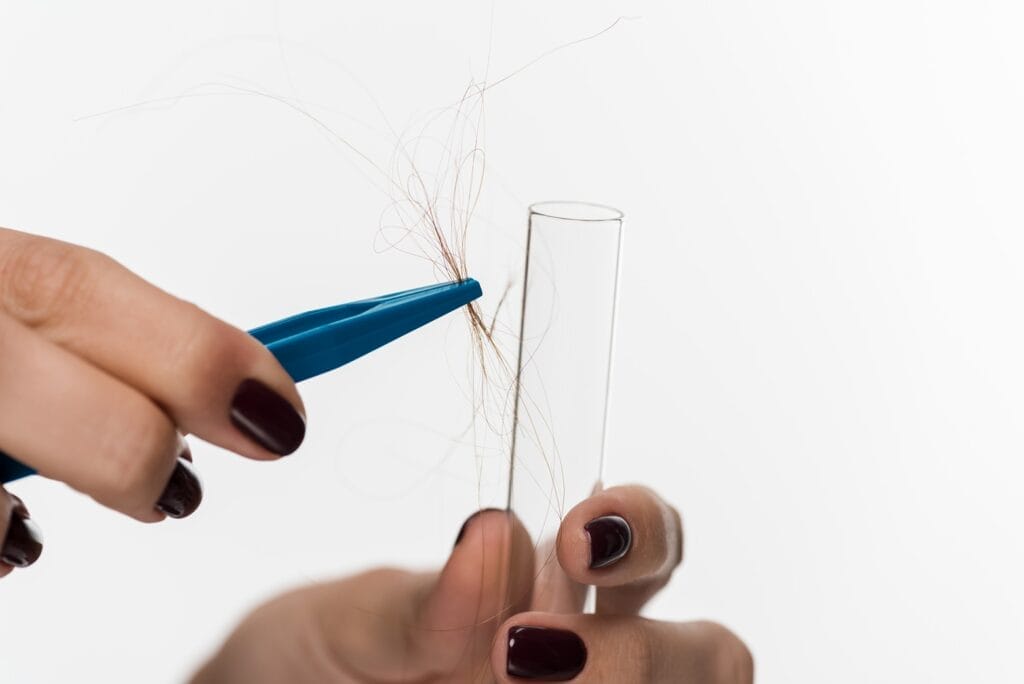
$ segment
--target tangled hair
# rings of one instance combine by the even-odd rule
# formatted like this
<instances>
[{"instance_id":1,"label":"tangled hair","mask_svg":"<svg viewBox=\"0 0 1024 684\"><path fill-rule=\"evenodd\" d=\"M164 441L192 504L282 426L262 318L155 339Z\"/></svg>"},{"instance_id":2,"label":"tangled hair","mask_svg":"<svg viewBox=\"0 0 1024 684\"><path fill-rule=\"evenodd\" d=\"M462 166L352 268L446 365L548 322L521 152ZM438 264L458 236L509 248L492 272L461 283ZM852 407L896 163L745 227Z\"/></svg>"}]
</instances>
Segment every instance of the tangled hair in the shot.
<instances>
[{"instance_id":1,"label":"tangled hair","mask_svg":"<svg viewBox=\"0 0 1024 684\"><path fill-rule=\"evenodd\" d=\"M314 115L302 101L246 86L224 83L202 83L174 97L158 98L86 116L77 120L99 117L143 106L173 105L185 99L230 94L264 98L292 109L322 131L330 140L352 154L369 172L368 180L389 199L380 214L374 247L377 252L394 250L428 261L439 281L462 281L470 277L468 240L483 189L486 169L485 136L485 102L487 92L555 53L605 34L627 18L622 16L598 32L550 49L521 67L493 81L471 81L457 101L440 108L400 132L394 129L380 111L394 141L393 151L386 163L380 163ZM516 395L521 330L501 325L499 316L516 284L511 277L505 284L492 310L486 313L478 301L464 307L473 351L469 396L473 408L467 431L476 436L480 427L502 439L511 470L511 446L517 430L537 433L547 424L534 403ZM497 619L498 615L478 615L479 626ZM516 604L522 597L508 596L505 605ZM551 502L561 516L562 499ZM546 560L551 563L554 547L547 547ZM479 455L479 439L471 440ZM554 465L548 464L554 482Z\"/></svg>"}]
</instances>

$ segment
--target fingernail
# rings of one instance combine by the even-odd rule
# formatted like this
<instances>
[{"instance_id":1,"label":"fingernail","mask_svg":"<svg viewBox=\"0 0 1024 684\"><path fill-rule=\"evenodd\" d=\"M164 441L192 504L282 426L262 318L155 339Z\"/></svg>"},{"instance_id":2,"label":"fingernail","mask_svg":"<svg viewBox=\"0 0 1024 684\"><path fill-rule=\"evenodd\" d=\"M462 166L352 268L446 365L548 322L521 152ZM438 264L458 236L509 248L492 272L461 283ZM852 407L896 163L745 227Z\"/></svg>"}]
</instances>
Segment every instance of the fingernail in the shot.
<instances>
[{"instance_id":1,"label":"fingernail","mask_svg":"<svg viewBox=\"0 0 1024 684\"><path fill-rule=\"evenodd\" d=\"M507 674L514 677L526 678L543 681L564 681L572 679L582 671L586 663L587 653L586 646L579 636L570 631L540 627L514 626L508 631Z\"/></svg>"},{"instance_id":2,"label":"fingernail","mask_svg":"<svg viewBox=\"0 0 1024 684\"><path fill-rule=\"evenodd\" d=\"M468 527L472 521L485 512L500 511L504 511L504 509L489 507L477 511L469 516L462 525L457 535L454 546L457 546L463 538Z\"/></svg>"},{"instance_id":3,"label":"fingernail","mask_svg":"<svg viewBox=\"0 0 1024 684\"><path fill-rule=\"evenodd\" d=\"M254 379L245 379L239 386L233 398L230 413L230 420L237 428L264 448L279 455L286 455L295 451L303 441L305 430L305 421L301 414L284 398L264 384Z\"/></svg>"},{"instance_id":4,"label":"fingernail","mask_svg":"<svg viewBox=\"0 0 1024 684\"><path fill-rule=\"evenodd\" d=\"M7 531L0 554L0 561L8 565L21 568L31 565L38 559L42 552L43 540L41 531L37 524L28 517L23 505L16 505L12 511Z\"/></svg>"},{"instance_id":5,"label":"fingernail","mask_svg":"<svg viewBox=\"0 0 1024 684\"><path fill-rule=\"evenodd\" d=\"M183 518L192 514L199 506L203 497L202 485L197 472L191 462L183 455L178 458L175 468L163 493L156 505L156 509L173 518Z\"/></svg>"},{"instance_id":6,"label":"fingernail","mask_svg":"<svg viewBox=\"0 0 1024 684\"><path fill-rule=\"evenodd\" d=\"M632 540L632 534L630 526L625 519L616 515L607 515L592 520L585 525L585 529L590 539L591 558L589 569L600 569L611 565L622 559L630 551Z\"/></svg>"}]
</instances>

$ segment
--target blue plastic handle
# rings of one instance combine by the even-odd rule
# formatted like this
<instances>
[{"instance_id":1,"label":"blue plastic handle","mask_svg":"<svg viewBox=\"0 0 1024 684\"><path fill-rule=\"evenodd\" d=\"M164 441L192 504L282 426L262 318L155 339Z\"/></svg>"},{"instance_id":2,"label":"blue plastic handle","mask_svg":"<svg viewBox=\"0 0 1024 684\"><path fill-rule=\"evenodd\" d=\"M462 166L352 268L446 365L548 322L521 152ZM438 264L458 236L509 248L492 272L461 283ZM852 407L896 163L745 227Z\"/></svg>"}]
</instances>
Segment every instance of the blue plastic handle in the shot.
<instances>
[{"instance_id":1,"label":"blue plastic handle","mask_svg":"<svg viewBox=\"0 0 1024 684\"><path fill-rule=\"evenodd\" d=\"M0 483L4 483L9 482L34 474L34 470L22 464L0 450Z\"/></svg>"},{"instance_id":2,"label":"blue plastic handle","mask_svg":"<svg viewBox=\"0 0 1024 684\"><path fill-rule=\"evenodd\" d=\"M271 351L296 383L344 365L442 316L468 304L482 295L480 284L471 278L462 281L429 286L302 313L254 329L249 332ZM0 483L11 482L36 472L0 450Z\"/></svg>"}]
</instances>

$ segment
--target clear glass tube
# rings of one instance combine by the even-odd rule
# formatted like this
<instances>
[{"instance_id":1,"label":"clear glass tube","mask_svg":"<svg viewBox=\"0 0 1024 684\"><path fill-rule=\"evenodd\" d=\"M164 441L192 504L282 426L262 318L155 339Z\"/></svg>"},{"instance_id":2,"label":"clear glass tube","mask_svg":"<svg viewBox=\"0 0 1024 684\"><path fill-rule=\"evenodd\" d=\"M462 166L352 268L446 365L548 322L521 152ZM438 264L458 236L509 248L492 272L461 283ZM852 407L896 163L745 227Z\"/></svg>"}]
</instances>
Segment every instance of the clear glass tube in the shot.
<instances>
[{"instance_id":1,"label":"clear glass tube","mask_svg":"<svg viewBox=\"0 0 1024 684\"><path fill-rule=\"evenodd\" d=\"M530 206L517 369L509 484L509 507L520 518L536 543L543 544L557 532L559 522L569 509L601 486L608 418L609 395L620 260L623 213L603 205L575 202L543 202Z\"/></svg>"}]
</instances>

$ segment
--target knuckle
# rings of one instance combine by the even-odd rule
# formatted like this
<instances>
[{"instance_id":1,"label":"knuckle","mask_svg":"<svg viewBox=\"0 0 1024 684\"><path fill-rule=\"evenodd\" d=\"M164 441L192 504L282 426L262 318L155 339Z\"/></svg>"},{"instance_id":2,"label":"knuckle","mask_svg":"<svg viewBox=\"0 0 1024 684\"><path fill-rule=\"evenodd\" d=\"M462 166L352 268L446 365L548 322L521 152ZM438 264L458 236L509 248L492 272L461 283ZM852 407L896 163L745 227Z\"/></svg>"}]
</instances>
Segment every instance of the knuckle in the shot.
<instances>
[{"instance_id":1,"label":"knuckle","mask_svg":"<svg viewBox=\"0 0 1024 684\"><path fill-rule=\"evenodd\" d=\"M86 249L58 241L41 238L26 238L9 247L0 259L0 298L4 307L16 317L33 326L43 325L55 318L60 310L69 309L68 304L79 300L86 294L93 268L94 254Z\"/></svg>"}]
</instances>

